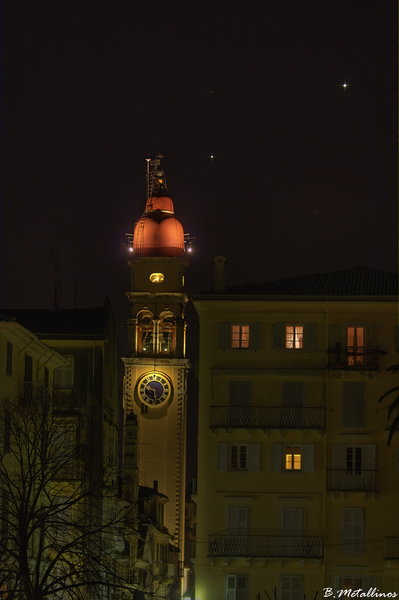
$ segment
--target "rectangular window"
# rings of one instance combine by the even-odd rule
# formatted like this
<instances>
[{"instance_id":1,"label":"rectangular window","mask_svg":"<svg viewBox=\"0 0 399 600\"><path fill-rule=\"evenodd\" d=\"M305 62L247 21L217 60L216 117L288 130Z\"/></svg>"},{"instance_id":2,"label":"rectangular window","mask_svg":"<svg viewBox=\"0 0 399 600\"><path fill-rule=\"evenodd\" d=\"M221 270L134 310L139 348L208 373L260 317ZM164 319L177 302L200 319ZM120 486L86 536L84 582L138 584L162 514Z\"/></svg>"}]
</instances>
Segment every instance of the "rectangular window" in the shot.
<instances>
[{"instance_id":1,"label":"rectangular window","mask_svg":"<svg viewBox=\"0 0 399 600\"><path fill-rule=\"evenodd\" d=\"M248 583L248 577L244 575L227 575L226 578L225 596L226 600L248 600L249 596Z\"/></svg>"},{"instance_id":2,"label":"rectangular window","mask_svg":"<svg viewBox=\"0 0 399 600\"><path fill-rule=\"evenodd\" d=\"M346 468L347 474L361 475L361 473L363 462L363 448L359 446L346 446Z\"/></svg>"},{"instance_id":3,"label":"rectangular window","mask_svg":"<svg viewBox=\"0 0 399 600\"><path fill-rule=\"evenodd\" d=\"M13 351L13 347L12 343L8 342L7 343L7 354L6 371L6 375L11 376L12 376L12 363Z\"/></svg>"},{"instance_id":4,"label":"rectangular window","mask_svg":"<svg viewBox=\"0 0 399 600\"><path fill-rule=\"evenodd\" d=\"M49 369L46 367L44 367L44 384L47 388L49 384Z\"/></svg>"},{"instance_id":5,"label":"rectangular window","mask_svg":"<svg viewBox=\"0 0 399 600\"><path fill-rule=\"evenodd\" d=\"M69 364L62 367L59 367L54 370L54 388L59 389L69 389L73 388L74 384L74 356L65 356Z\"/></svg>"},{"instance_id":6,"label":"rectangular window","mask_svg":"<svg viewBox=\"0 0 399 600\"><path fill-rule=\"evenodd\" d=\"M359 554L363 552L363 538L364 508L342 508L342 554Z\"/></svg>"},{"instance_id":7,"label":"rectangular window","mask_svg":"<svg viewBox=\"0 0 399 600\"><path fill-rule=\"evenodd\" d=\"M27 355L25 355L25 374L24 379L25 383L29 383L33 382L33 360L31 356Z\"/></svg>"},{"instance_id":8,"label":"rectangular window","mask_svg":"<svg viewBox=\"0 0 399 600\"><path fill-rule=\"evenodd\" d=\"M250 329L249 325L231 325L231 329L230 334L231 334L230 341L230 348L249 348L249 329Z\"/></svg>"},{"instance_id":9,"label":"rectangular window","mask_svg":"<svg viewBox=\"0 0 399 600\"><path fill-rule=\"evenodd\" d=\"M219 471L245 471L256 472L260 470L260 443L248 444L242 444L236 443L228 444L224 442L218 444L217 469Z\"/></svg>"},{"instance_id":10,"label":"rectangular window","mask_svg":"<svg viewBox=\"0 0 399 600\"><path fill-rule=\"evenodd\" d=\"M348 366L356 367L357 366L363 366L364 362L364 357L363 355L366 343L366 328L363 326L347 326L347 349L349 354L348 359Z\"/></svg>"},{"instance_id":11,"label":"rectangular window","mask_svg":"<svg viewBox=\"0 0 399 600\"><path fill-rule=\"evenodd\" d=\"M229 406L248 406L250 402L250 381L230 381L229 384Z\"/></svg>"},{"instance_id":12,"label":"rectangular window","mask_svg":"<svg viewBox=\"0 0 399 600\"><path fill-rule=\"evenodd\" d=\"M292 471L300 471L302 467L302 450L301 446L285 446L285 470Z\"/></svg>"},{"instance_id":13,"label":"rectangular window","mask_svg":"<svg viewBox=\"0 0 399 600\"><path fill-rule=\"evenodd\" d=\"M285 349L303 349L304 327L299 325L285 325Z\"/></svg>"},{"instance_id":14,"label":"rectangular window","mask_svg":"<svg viewBox=\"0 0 399 600\"><path fill-rule=\"evenodd\" d=\"M365 396L366 388L365 384L359 383L350 383L344 384L343 419L343 423L344 427L353 428L364 428L366 424L366 415Z\"/></svg>"},{"instance_id":15,"label":"rectangular window","mask_svg":"<svg viewBox=\"0 0 399 600\"><path fill-rule=\"evenodd\" d=\"M247 460L248 446L240 444L232 444L230 447L230 470L247 470Z\"/></svg>"},{"instance_id":16,"label":"rectangular window","mask_svg":"<svg viewBox=\"0 0 399 600\"><path fill-rule=\"evenodd\" d=\"M293 575L280 575L280 588L281 592L280 595L281 600L303 600L302 589L302 580L301 576Z\"/></svg>"}]
</instances>

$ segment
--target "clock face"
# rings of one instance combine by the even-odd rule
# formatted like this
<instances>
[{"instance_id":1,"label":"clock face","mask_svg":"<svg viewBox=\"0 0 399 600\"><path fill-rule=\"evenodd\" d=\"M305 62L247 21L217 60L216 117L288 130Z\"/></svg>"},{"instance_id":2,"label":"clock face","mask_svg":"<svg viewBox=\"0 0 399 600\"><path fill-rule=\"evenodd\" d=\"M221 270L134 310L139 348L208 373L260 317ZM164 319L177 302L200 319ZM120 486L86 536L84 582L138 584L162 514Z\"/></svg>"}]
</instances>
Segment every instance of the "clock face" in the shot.
<instances>
[{"instance_id":1,"label":"clock face","mask_svg":"<svg viewBox=\"0 0 399 600\"><path fill-rule=\"evenodd\" d=\"M172 387L170 381L164 374L157 372L152 372L143 376L138 380L137 387L138 394L143 403L149 406L157 406L167 401L171 397Z\"/></svg>"}]
</instances>

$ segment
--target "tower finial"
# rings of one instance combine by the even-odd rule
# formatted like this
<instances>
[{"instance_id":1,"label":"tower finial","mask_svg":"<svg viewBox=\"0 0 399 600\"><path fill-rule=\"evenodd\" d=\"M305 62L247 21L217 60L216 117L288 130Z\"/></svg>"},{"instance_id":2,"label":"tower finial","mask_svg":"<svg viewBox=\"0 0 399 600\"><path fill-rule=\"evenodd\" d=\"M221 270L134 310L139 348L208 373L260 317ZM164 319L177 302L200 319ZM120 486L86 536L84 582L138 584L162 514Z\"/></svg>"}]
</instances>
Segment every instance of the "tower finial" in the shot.
<instances>
[{"instance_id":1,"label":"tower finial","mask_svg":"<svg viewBox=\"0 0 399 600\"><path fill-rule=\"evenodd\" d=\"M146 159L147 163L147 172L146 176L147 180L147 200L154 196L168 196L168 192L166 183L166 179L164 171L160 166L160 162L162 158L164 158L162 154L158 154L156 159L152 160L150 159Z\"/></svg>"}]
</instances>

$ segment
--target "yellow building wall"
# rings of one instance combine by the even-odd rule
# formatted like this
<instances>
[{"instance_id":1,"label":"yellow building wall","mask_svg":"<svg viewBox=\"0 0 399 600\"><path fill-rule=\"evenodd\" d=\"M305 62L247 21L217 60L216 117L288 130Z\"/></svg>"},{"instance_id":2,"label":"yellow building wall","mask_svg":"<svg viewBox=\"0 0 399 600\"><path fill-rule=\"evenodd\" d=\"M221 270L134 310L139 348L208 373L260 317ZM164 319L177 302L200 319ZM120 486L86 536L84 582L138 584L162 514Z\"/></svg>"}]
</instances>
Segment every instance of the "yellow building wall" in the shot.
<instances>
[{"instance_id":1,"label":"yellow building wall","mask_svg":"<svg viewBox=\"0 0 399 600\"><path fill-rule=\"evenodd\" d=\"M200 318L200 333L197 518L196 596L198 600L227 599L225 581L228 574L249 576L248 599L265 590L272 596L274 587L281 598L280 577L286 575L301 575L305 597L312 597L324 587L334 587L334 576L374 577L376 586L382 591L399 591L399 560L385 561L385 537L399 536L399 473L395 473L395 448L399 443L398 433L394 435L392 447L387 448L386 405L378 404L378 398L395 384L393 376L385 371L388 366L399 362L395 344L397 316L396 302L314 301L242 301L225 298L217 301L197 299L194 303ZM239 560L233 557L209 559L208 554L208 536L226 531L226 506L247 506L249 510L249 529L280 533L282 506L303 508L303 534L323 537L323 555L321 559L253 558ZM302 382L304 386L304 407L325 407L326 427L320 430L262 429L209 428L210 406L227 406L229 381L249 381L251 386L250 406L281 406L283 382ZM328 491L328 471L332 465L332 444L357 445L376 444L378 491L374 493L348 490L343 493ZM386 352L380 359L380 372L343 372L328 369L328 350L339 341L342 347L345 340L341 339L348 324L371 325L370 344ZM260 444L260 472L221 472L217 470L218 443ZM314 444L314 473L272 472L272 444ZM273 350L273 327L275 323L316 323L316 351ZM262 323L262 343L260 350L236 349L221 350L219 346L219 323ZM352 382L366 385L366 426L361 429L346 429L342 425L343 385ZM364 531L365 553L348 555L341 552L342 508L363 508L365 512Z\"/></svg>"}]
</instances>

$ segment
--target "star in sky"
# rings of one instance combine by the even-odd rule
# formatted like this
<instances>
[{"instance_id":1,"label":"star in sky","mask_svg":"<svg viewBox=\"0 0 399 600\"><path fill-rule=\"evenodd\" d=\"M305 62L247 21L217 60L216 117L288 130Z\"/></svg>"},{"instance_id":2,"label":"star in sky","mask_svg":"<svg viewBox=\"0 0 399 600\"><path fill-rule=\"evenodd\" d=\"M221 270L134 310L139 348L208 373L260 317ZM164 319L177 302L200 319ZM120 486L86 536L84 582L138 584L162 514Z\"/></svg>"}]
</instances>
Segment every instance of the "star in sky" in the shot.
<instances>
[{"instance_id":1,"label":"star in sky","mask_svg":"<svg viewBox=\"0 0 399 600\"><path fill-rule=\"evenodd\" d=\"M212 165L214 160L214 159L219 157L215 155L214 156L213 150L211 150L211 154L205 157L208 158L209 158L211 162Z\"/></svg>"},{"instance_id":2,"label":"star in sky","mask_svg":"<svg viewBox=\"0 0 399 600\"><path fill-rule=\"evenodd\" d=\"M345 80L344 78L344 82L341 84L339 84L339 87L342 87L345 92L347 88L352 86L350 85L352 84L348 84Z\"/></svg>"}]
</instances>

